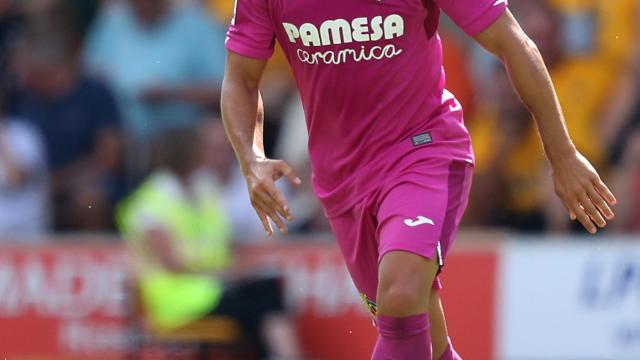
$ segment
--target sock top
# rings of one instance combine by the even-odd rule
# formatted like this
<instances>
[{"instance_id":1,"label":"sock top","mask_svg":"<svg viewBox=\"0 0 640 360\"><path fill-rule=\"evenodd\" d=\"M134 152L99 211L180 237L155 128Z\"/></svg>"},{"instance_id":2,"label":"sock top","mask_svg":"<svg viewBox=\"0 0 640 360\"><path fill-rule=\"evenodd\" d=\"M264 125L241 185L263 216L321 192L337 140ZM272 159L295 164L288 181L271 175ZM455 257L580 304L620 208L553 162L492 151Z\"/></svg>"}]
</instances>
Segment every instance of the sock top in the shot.
<instances>
[{"instance_id":1,"label":"sock top","mask_svg":"<svg viewBox=\"0 0 640 360\"><path fill-rule=\"evenodd\" d=\"M427 312L422 314L414 315L406 317L397 317L381 315L377 315L377 324L379 332L383 336L394 338L398 338L414 336L426 332L429 328L429 321Z\"/></svg>"}]
</instances>

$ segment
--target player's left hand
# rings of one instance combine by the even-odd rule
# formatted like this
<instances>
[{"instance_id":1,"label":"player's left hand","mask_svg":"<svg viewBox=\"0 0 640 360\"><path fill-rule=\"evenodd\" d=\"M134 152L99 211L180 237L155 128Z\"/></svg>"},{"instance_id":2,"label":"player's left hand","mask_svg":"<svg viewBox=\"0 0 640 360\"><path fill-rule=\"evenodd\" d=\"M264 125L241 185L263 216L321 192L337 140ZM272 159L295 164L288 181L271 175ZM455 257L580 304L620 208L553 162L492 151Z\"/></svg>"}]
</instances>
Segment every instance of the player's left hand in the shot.
<instances>
[{"instance_id":1,"label":"player's left hand","mask_svg":"<svg viewBox=\"0 0 640 360\"><path fill-rule=\"evenodd\" d=\"M585 157L576 151L574 156L565 157L558 162L552 164L553 178L556 193L562 201L569 213L572 220L578 220L590 233L595 234L598 228L603 228L607 225L607 221L615 218L610 206L615 205L617 201L613 194L603 182L594 168Z\"/></svg>"}]
</instances>

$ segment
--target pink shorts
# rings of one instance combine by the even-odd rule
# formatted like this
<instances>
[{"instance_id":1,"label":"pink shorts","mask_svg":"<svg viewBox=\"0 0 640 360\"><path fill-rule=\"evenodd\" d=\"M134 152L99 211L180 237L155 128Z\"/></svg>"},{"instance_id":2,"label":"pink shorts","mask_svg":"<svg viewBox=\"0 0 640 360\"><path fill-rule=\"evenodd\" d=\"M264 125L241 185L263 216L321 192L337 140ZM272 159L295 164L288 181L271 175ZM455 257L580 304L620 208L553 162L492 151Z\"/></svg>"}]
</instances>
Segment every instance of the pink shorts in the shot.
<instances>
[{"instance_id":1,"label":"pink shorts","mask_svg":"<svg viewBox=\"0 0 640 360\"><path fill-rule=\"evenodd\" d=\"M349 211L329 219L330 224L343 254L350 274L359 292L370 307L375 307L378 276L378 265L383 256L390 251L401 250L417 254L430 259L437 255L442 268L444 259L453 242L468 199L472 179L473 165L467 162L440 158L431 158L414 165L369 194ZM432 286L438 290L442 287L437 277Z\"/></svg>"}]
</instances>

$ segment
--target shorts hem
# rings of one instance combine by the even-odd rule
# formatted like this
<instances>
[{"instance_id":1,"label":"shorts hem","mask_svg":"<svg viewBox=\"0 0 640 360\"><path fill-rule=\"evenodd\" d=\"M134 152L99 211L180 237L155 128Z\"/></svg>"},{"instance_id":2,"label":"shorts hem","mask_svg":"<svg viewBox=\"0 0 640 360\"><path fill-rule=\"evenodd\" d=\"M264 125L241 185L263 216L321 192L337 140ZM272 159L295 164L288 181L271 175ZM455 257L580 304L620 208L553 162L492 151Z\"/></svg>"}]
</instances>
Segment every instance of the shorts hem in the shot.
<instances>
[{"instance_id":1,"label":"shorts hem","mask_svg":"<svg viewBox=\"0 0 640 360\"><path fill-rule=\"evenodd\" d=\"M384 256L388 253L394 251L401 251L411 253L420 256L429 260L435 259L437 254L437 244L434 244L433 248L428 250L427 251L408 246L402 246L402 244L395 244L383 249L379 252L378 263L379 264Z\"/></svg>"}]
</instances>

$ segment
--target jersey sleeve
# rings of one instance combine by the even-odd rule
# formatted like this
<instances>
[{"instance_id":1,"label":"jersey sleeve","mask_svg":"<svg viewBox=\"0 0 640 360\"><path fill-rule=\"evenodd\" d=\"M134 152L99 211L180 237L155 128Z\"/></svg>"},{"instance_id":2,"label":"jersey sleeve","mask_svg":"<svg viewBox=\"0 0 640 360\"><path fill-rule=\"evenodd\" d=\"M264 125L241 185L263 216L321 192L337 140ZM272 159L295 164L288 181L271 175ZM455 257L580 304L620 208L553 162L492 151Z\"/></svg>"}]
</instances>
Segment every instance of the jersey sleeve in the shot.
<instances>
[{"instance_id":1,"label":"jersey sleeve","mask_svg":"<svg viewBox=\"0 0 640 360\"><path fill-rule=\"evenodd\" d=\"M508 5L508 0L434 0L437 5L469 36L475 36L484 30L496 21L504 12Z\"/></svg>"},{"instance_id":2,"label":"jersey sleeve","mask_svg":"<svg viewBox=\"0 0 640 360\"><path fill-rule=\"evenodd\" d=\"M267 0L236 0L234 15L229 28L225 42L226 49L244 56L265 60L271 57L274 51L275 39L275 30L269 15Z\"/></svg>"}]
</instances>

